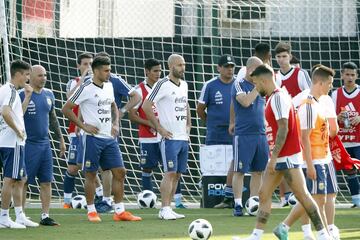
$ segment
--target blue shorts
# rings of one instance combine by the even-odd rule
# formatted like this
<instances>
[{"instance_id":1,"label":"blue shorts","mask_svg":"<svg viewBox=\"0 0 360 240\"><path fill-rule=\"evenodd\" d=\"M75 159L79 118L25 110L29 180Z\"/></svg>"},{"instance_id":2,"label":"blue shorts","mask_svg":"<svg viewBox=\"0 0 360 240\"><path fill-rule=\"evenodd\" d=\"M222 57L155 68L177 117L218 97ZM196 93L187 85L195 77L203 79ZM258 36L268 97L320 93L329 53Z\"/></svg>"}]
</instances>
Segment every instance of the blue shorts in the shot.
<instances>
[{"instance_id":1,"label":"blue shorts","mask_svg":"<svg viewBox=\"0 0 360 240\"><path fill-rule=\"evenodd\" d=\"M306 184L309 192L313 195L320 194L327 194L327 182L326 175L327 177L326 170L326 164L315 164L314 167L315 167L316 175L317 176L316 180L313 180L306 177L306 169L302 169L304 170L305 177L306 179Z\"/></svg>"},{"instance_id":2,"label":"blue shorts","mask_svg":"<svg viewBox=\"0 0 360 240\"><path fill-rule=\"evenodd\" d=\"M160 148L160 142L156 142L158 143L140 143L140 150L141 154L140 161L140 167L143 169L153 169L157 167L162 160L162 158Z\"/></svg>"},{"instance_id":3,"label":"blue shorts","mask_svg":"<svg viewBox=\"0 0 360 240\"><path fill-rule=\"evenodd\" d=\"M82 165L83 171L96 172L100 166L102 170L107 170L115 168L120 168L124 167L123 160L120 151L118 143L116 139L110 138L100 138L84 134L82 137L83 139L83 147L84 155Z\"/></svg>"},{"instance_id":4,"label":"blue shorts","mask_svg":"<svg viewBox=\"0 0 360 240\"><path fill-rule=\"evenodd\" d=\"M40 183L47 183L52 182L53 178L53 161L51 149L50 142L44 144L36 143L26 142L25 147L25 158L26 170L28 175L27 184L36 184L35 177L37 177Z\"/></svg>"},{"instance_id":5,"label":"blue shorts","mask_svg":"<svg viewBox=\"0 0 360 240\"><path fill-rule=\"evenodd\" d=\"M290 162L290 164L287 162L282 162L280 163L276 163L275 170L279 171L284 170L297 168L301 168L302 165L300 164L291 164Z\"/></svg>"},{"instance_id":6,"label":"blue shorts","mask_svg":"<svg viewBox=\"0 0 360 240\"><path fill-rule=\"evenodd\" d=\"M357 147L352 147L346 148L347 152L349 153L352 158L360 159L360 146L355 146Z\"/></svg>"},{"instance_id":7,"label":"blue shorts","mask_svg":"<svg viewBox=\"0 0 360 240\"><path fill-rule=\"evenodd\" d=\"M24 156L25 155L24 146L18 145L16 145L15 148L5 148L1 147L0 150L0 159L2 160L3 170L3 176L9 178L17 180L20 180L27 175Z\"/></svg>"},{"instance_id":8,"label":"blue shorts","mask_svg":"<svg viewBox=\"0 0 360 240\"><path fill-rule=\"evenodd\" d=\"M189 145L188 141L182 140L171 140L165 139L161 141L161 150L162 158L163 162L164 172L169 172L186 173L187 167L188 153L188 149Z\"/></svg>"},{"instance_id":9,"label":"blue shorts","mask_svg":"<svg viewBox=\"0 0 360 240\"><path fill-rule=\"evenodd\" d=\"M338 192L338 186L336 172L333 162L331 161L330 163L325 165L326 169L327 177L327 194L336 193Z\"/></svg>"},{"instance_id":10,"label":"blue shorts","mask_svg":"<svg viewBox=\"0 0 360 240\"><path fill-rule=\"evenodd\" d=\"M254 172L260 172L265 170L269 157L269 149L267 140L265 135L236 135L234 138L233 148L234 156L234 171L243 173Z\"/></svg>"},{"instance_id":11,"label":"blue shorts","mask_svg":"<svg viewBox=\"0 0 360 240\"><path fill-rule=\"evenodd\" d=\"M81 135L77 136L72 136L70 139L70 143L68 155L68 159L67 163L70 165L74 165L81 164L82 158L82 139Z\"/></svg>"}]
</instances>

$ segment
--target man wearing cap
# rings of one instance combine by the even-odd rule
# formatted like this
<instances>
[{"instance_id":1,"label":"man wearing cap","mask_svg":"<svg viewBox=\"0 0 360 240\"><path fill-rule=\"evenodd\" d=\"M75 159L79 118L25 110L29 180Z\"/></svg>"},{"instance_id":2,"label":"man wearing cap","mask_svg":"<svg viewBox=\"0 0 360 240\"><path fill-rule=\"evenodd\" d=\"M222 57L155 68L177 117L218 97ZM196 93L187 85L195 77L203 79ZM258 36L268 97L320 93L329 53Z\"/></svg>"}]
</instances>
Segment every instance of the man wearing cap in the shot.
<instances>
[{"instance_id":1,"label":"man wearing cap","mask_svg":"<svg viewBox=\"0 0 360 240\"><path fill-rule=\"evenodd\" d=\"M235 62L232 56L228 55L224 55L219 58L217 69L220 74L204 84L198 101L197 112L199 116L206 124L207 130L205 144L208 145L232 145L232 137L228 131L229 125L231 96L230 94L232 85L235 79L234 74ZM233 204L232 181L232 167L230 167L225 190L225 197L223 202L217 205L217 208L232 208Z\"/></svg>"},{"instance_id":2,"label":"man wearing cap","mask_svg":"<svg viewBox=\"0 0 360 240\"><path fill-rule=\"evenodd\" d=\"M235 204L233 216L243 216L242 194L244 174L251 173L250 188L250 196L258 196L262 173L265 169L269 156L269 150L265 132L265 118L264 114L265 106L265 98L259 95L253 83L251 74L259 65L263 64L262 60L255 56L248 59L246 65L246 74L244 78L234 82L231 91L231 108L230 112L234 112L230 118L230 126L229 131L234 134L233 153L234 151L234 169L233 178L234 200Z\"/></svg>"}]
</instances>

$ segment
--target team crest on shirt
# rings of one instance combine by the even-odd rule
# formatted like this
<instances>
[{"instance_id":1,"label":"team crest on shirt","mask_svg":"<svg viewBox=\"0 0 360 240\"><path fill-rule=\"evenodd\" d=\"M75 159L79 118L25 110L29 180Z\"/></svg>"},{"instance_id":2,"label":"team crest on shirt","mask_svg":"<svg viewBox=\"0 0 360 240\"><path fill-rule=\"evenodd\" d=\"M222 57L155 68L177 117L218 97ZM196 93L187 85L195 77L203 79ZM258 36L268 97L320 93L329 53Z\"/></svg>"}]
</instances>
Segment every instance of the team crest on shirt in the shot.
<instances>
[{"instance_id":1,"label":"team crest on shirt","mask_svg":"<svg viewBox=\"0 0 360 240\"><path fill-rule=\"evenodd\" d=\"M23 177L24 173L24 169L23 168L21 169L19 175L20 173L20 177Z\"/></svg>"},{"instance_id":2,"label":"team crest on shirt","mask_svg":"<svg viewBox=\"0 0 360 240\"><path fill-rule=\"evenodd\" d=\"M140 163L144 165L145 163L146 165L146 158L141 158Z\"/></svg>"},{"instance_id":3,"label":"team crest on shirt","mask_svg":"<svg viewBox=\"0 0 360 240\"><path fill-rule=\"evenodd\" d=\"M169 168L173 168L174 166L174 162L171 160L168 161L168 166Z\"/></svg>"},{"instance_id":4,"label":"team crest on shirt","mask_svg":"<svg viewBox=\"0 0 360 240\"><path fill-rule=\"evenodd\" d=\"M52 104L52 102L50 98L47 98L47 103L50 107Z\"/></svg>"},{"instance_id":5,"label":"team crest on shirt","mask_svg":"<svg viewBox=\"0 0 360 240\"><path fill-rule=\"evenodd\" d=\"M85 165L88 169L91 165L91 164L90 160L87 160L85 163Z\"/></svg>"},{"instance_id":6,"label":"team crest on shirt","mask_svg":"<svg viewBox=\"0 0 360 240\"><path fill-rule=\"evenodd\" d=\"M325 186L324 182L320 182L319 184L319 188L320 190L324 190Z\"/></svg>"},{"instance_id":7,"label":"team crest on shirt","mask_svg":"<svg viewBox=\"0 0 360 240\"><path fill-rule=\"evenodd\" d=\"M238 169L242 169L243 165L242 162L239 162L238 167L240 168Z\"/></svg>"},{"instance_id":8,"label":"team crest on shirt","mask_svg":"<svg viewBox=\"0 0 360 240\"><path fill-rule=\"evenodd\" d=\"M70 159L74 159L75 157L75 153L71 152L69 156Z\"/></svg>"}]
</instances>

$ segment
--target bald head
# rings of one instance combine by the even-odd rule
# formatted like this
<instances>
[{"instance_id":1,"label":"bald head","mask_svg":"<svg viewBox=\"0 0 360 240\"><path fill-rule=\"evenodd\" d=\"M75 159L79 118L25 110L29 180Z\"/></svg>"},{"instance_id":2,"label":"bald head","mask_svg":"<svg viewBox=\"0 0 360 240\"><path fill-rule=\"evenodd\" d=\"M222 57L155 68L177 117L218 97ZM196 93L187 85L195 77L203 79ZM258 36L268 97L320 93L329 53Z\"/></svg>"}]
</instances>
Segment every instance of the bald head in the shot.
<instances>
[{"instance_id":1,"label":"bald head","mask_svg":"<svg viewBox=\"0 0 360 240\"><path fill-rule=\"evenodd\" d=\"M251 79L250 74L259 66L263 64L262 60L259 58L255 56L254 56L252 57L251 57L247 60L246 65L246 79L249 80Z\"/></svg>"},{"instance_id":2,"label":"bald head","mask_svg":"<svg viewBox=\"0 0 360 240\"><path fill-rule=\"evenodd\" d=\"M184 58L180 55L176 54L172 54L168 59L168 64L170 72L169 76L171 77L169 78L179 79L183 78L185 70L185 62Z\"/></svg>"},{"instance_id":3,"label":"bald head","mask_svg":"<svg viewBox=\"0 0 360 240\"><path fill-rule=\"evenodd\" d=\"M171 70L171 67L175 65L176 65L180 62L184 61L184 59L181 55L177 54L173 54L169 56L168 61L168 65Z\"/></svg>"},{"instance_id":4,"label":"bald head","mask_svg":"<svg viewBox=\"0 0 360 240\"><path fill-rule=\"evenodd\" d=\"M30 85L33 87L34 91L40 91L45 85L47 79L47 75L46 70L43 66L39 65L33 65L32 67L32 71L30 77Z\"/></svg>"}]
</instances>

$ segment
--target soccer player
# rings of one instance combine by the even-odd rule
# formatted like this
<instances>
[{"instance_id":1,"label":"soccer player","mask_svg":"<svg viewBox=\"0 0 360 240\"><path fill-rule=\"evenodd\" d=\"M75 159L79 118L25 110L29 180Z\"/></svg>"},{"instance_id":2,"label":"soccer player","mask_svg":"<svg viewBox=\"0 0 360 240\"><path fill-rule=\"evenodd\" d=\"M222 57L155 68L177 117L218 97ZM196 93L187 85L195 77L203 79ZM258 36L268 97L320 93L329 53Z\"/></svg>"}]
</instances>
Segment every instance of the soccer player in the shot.
<instances>
[{"instance_id":1,"label":"soccer player","mask_svg":"<svg viewBox=\"0 0 360 240\"><path fill-rule=\"evenodd\" d=\"M325 109L319 102L319 98L323 95L327 95L332 86L334 73L334 70L322 65L318 65L313 68L312 75L312 85L309 93L298 109L298 113L301 132L301 141L303 148L303 153L306 163L306 183L309 191L316 202L324 225L327 226L327 220L325 212L325 206L327 190L327 180L326 165L330 163L331 159L329 144L329 129ZM284 222L274 229L274 233L280 238L286 236L289 229L297 219L305 213L303 206L297 204L292 210ZM329 239L327 229L321 231L317 229L318 233L317 239ZM311 233L307 234L307 230L303 228L304 234L311 238ZM333 136L337 133L331 133ZM308 212L310 219L312 217Z\"/></svg>"},{"instance_id":2,"label":"soccer player","mask_svg":"<svg viewBox=\"0 0 360 240\"><path fill-rule=\"evenodd\" d=\"M224 55L219 58L217 70L221 74L206 82L203 87L198 101L197 110L198 115L206 124L206 129L207 127L205 145L232 145L232 137L228 132L230 117L230 110L231 96L230 94L232 85L235 79L234 76L235 62L232 56L228 55ZM214 206L214 208L233 208L233 192L232 188L233 166L233 161L227 175L224 200L220 203Z\"/></svg>"},{"instance_id":3,"label":"soccer player","mask_svg":"<svg viewBox=\"0 0 360 240\"><path fill-rule=\"evenodd\" d=\"M73 94L63 107L62 111L69 120L74 122L76 126L84 130L83 143L84 153L82 166L85 173L85 189L88 213L88 220L92 222L100 222L101 220L95 208L94 202L95 184L96 174L100 166L104 170L110 169L113 175L112 186L112 190L114 194L114 208L115 212L113 216L113 221L138 221L142 218L133 215L125 210L123 201L124 189L125 170L118 143L116 140L119 132L119 112L115 103L113 86L109 81L111 69L111 63L109 58L105 56L98 56L93 59L92 68L93 74L92 81L88 81L82 84ZM80 121L73 112L72 110L76 105L80 106L84 122Z\"/></svg>"},{"instance_id":4,"label":"soccer player","mask_svg":"<svg viewBox=\"0 0 360 240\"><path fill-rule=\"evenodd\" d=\"M262 60L264 64L267 64L271 66L271 52L269 44L261 42L257 44L256 43L254 50L254 56L255 56ZM238 81L244 78L246 74L246 66L243 66L239 71L236 77L237 82Z\"/></svg>"},{"instance_id":5,"label":"soccer player","mask_svg":"<svg viewBox=\"0 0 360 240\"><path fill-rule=\"evenodd\" d=\"M3 167L3 183L1 193L1 197L0 228L14 228L19 229L29 227L36 227L40 225L31 221L24 214L22 204L22 194L24 185L26 178L26 172L24 156L24 146L26 137L23 113L23 107L26 108L30 98L32 90L30 86L26 84L29 78L31 70L31 66L25 62L20 60L16 60L12 62L10 67L11 77L10 81L3 85L0 89L0 108L1 112L0 117L0 157ZM12 196L15 208L16 219L15 223L10 217L9 208ZM21 88L25 88L25 97L26 101L23 106L17 90Z\"/></svg>"},{"instance_id":6,"label":"soccer player","mask_svg":"<svg viewBox=\"0 0 360 240\"><path fill-rule=\"evenodd\" d=\"M177 54L172 54L168 59L169 75L156 83L152 90L146 98L143 104L143 109L147 117L151 122L162 137L161 148L163 159L164 175L160 187L162 206L158 215L160 219L169 220L173 220L186 217L184 215L176 213L170 208L171 199L175 192L181 173L185 173L187 169L189 132L191 127L190 110L188 103L188 84L183 80L185 69L185 61L183 57ZM153 111L153 106L155 103L158 113L158 120Z\"/></svg>"},{"instance_id":7,"label":"soccer player","mask_svg":"<svg viewBox=\"0 0 360 240\"><path fill-rule=\"evenodd\" d=\"M257 90L261 96L268 96L269 98L265 109L265 113L267 124L267 136L270 147L271 156L266 168L263 181L259 193L259 211L257 215L256 226L251 236L246 240L256 240L261 239L265 226L270 216L271 210L271 197L275 188L279 185L283 177L292 189L297 199L304 207L311 218L317 230L326 233L316 204L306 188L304 176L300 169L300 167L303 161L301 152L299 132L298 133L297 121L294 108L291 102L291 98L286 91L277 87L274 78L273 70L267 65L261 65L253 71L251 75ZM287 236L277 236L281 239L288 239Z\"/></svg>"},{"instance_id":8,"label":"soccer player","mask_svg":"<svg viewBox=\"0 0 360 240\"><path fill-rule=\"evenodd\" d=\"M75 183L75 179L78 173L81 168L81 161L82 157L81 150L81 137L80 133L76 133L76 125L72 122L69 123L68 133L70 138L70 142L67 163L68 164L67 169L64 175L64 203L63 207L66 209L71 208L71 202L72 194L74 190ZM92 74L91 66L93 59L92 54L84 52L78 55L77 58L77 67L80 73L80 76L70 80L67 84L66 90L67 98L69 99L76 89L87 80L89 80L88 76ZM97 199L102 198L103 196L103 189L99 178L97 176L96 181L96 195ZM79 111L79 107L77 106L73 108L74 113L78 116Z\"/></svg>"},{"instance_id":9,"label":"soccer player","mask_svg":"<svg viewBox=\"0 0 360 240\"><path fill-rule=\"evenodd\" d=\"M275 57L277 62L280 67L280 69L276 75L276 80L279 87L285 87L291 96L291 98L295 96L305 89L309 89L311 85L311 80L307 72L303 69L297 67L293 67L290 62L292 57L291 50L291 45L286 42L281 42L276 45L275 50Z\"/></svg>"},{"instance_id":10,"label":"soccer player","mask_svg":"<svg viewBox=\"0 0 360 240\"><path fill-rule=\"evenodd\" d=\"M36 185L35 177L37 177L40 183L40 196L42 207L42 211L40 224L46 226L55 226L59 225L56 221L49 217L49 210L52 192L51 187L51 183L53 179L53 159L49 137L49 126L54 131L56 139L59 139L60 156L64 155L66 149L64 140L61 133L55 110L55 98L53 93L51 90L44 87L47 79L47 74L45 68L40 65L33 65L30 77L30 85L33 89L28 106L24 114L24 119L27 137L25 147L25 157L26 171L28 175L27 182L24 188L23 206L25 206L26 192L28 184ZM21 100L26 102L24 90L20 94Z\"/></svg>"},{"instance_id":11,"label":"soccer player","mask_svg":"<svg viewBox=\"0 0 360 240\"><path fill-rule=\"evenodd\" d=\"M341 72L341 78L345 85L332 92L332 98L336 107L336 111L340 129L339 130L339 135L347 151L352 158L360 159L360 87L355 83L358 78L358 66L352 62L348 62L343 64ZM356 169L346 171L347 177L347 183L351 194L353 205L352 207L360 207L360 189L359 180Z\"/></svg>"},{"instance_id":12,"label":"soccer player","mask_svg":"<svg viewBox=\"0 0 360 240\"><path fill-rule=\"evenodd\" d=\"M265 99L259 95L253 84L252 79L250 75L255 68L264 63L257 57L251 57L247 60L246 69L246 74L245 78L234 82L231 92L232 103L235 115L234 117L235 129L231 130L234 134L233 153L234 151L234 166L233 187L235 204L233 214L235 216L243 216L242 195L244 174L251 172L250 191L251 196L258 195L258 191L260 186L262 173L265 169L268 158L268 145L265 134L264 115Z\"/></svg>"}]
</instances>

